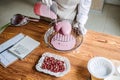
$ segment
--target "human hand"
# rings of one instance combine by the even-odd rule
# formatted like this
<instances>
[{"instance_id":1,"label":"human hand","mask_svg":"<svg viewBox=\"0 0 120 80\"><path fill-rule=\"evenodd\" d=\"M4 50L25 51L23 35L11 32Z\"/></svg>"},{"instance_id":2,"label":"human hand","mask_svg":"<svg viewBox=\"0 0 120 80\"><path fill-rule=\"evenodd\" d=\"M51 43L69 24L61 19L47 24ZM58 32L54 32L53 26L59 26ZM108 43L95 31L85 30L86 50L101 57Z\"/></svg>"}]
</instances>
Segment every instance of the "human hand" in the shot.
<instances>
[{"instance_id":1,"label":"human hand","mask_svg":"<svg viewBox=\"0 0 120 80\"><path fill-rule=\"evenodd\" d=\"M49 18L53 19L57 19L57 15L52 11L51 12L50 8L47 8L49 7L44 4L40 2L36 2L38 3L35 3L34 8L34 13L37 15Z\"/></svg>"},{"instance_id":2,"label":"human hand","mask_svg":"<svg viewBox=\"0 0 120 80\"><path fill-rule=\"evenodd\" d=\"M74 29L78 32L76 33L79 34L85 35L87 33L87 29L83 26L85 25L82 25L78 22L77 22L73 25Z\"/></svg>"},{"instance_id":3,"label":"human hand","mask_svg":"<svg viewBox=\"0 0 120 80\"><path fill-rule=\"evenodd\" d=\"M42 4L43 3L50 7L52 4L52 0L42 0Z\"/></svg>"}]
</instances>

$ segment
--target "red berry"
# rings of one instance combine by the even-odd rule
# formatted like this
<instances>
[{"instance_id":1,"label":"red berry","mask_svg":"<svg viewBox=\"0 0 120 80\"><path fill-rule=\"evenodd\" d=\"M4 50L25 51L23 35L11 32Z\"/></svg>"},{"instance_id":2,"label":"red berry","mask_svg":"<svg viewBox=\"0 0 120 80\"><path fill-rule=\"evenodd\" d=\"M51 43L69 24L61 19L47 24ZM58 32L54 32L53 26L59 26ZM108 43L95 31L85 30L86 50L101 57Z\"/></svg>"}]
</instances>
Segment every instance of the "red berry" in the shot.
<instances>
[{"instance_id":1,"label":"red berry","mask_svg":"<svg viewBox=\"0 0 120 80\"><path fill-rule=\"evenodd\" d=\"M41 67L42 69L46 69L52 71L50 72L55 72L55 73L59 72L63 72L65 70L64 61L60 61L60 60L53 58L55 57L50 57L46 56Z\"/></svg>"}]
</instances>

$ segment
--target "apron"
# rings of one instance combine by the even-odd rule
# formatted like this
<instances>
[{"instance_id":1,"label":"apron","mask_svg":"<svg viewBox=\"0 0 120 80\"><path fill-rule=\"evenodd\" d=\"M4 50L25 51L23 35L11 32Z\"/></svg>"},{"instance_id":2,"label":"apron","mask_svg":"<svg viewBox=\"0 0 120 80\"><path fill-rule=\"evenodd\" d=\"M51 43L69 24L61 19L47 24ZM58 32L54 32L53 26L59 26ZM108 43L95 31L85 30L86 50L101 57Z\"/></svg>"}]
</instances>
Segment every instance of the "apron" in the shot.
<instances>
[{"instance_id":1,"label":"apron","mask_svg":"<svg viewBox=\"0 0 120 80\"><path fill-rule=\"evenodd\" d=\"M80 0L53 0L58 4L58 8L57 12L58 18L63 19L68 19L72 21L75 19L77 12L78 8L77 10L78 5L80 2Z\"/></svg>"}]
</instances>

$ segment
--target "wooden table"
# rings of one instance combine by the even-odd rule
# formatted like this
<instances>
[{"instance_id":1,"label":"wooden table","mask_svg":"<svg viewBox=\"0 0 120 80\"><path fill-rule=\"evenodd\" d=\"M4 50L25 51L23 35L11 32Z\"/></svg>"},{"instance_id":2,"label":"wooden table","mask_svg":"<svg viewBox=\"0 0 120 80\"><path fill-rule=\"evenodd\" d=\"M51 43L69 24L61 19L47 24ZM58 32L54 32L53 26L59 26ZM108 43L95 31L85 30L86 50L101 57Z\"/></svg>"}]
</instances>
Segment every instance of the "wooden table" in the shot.
<instances>
[{"instance_id":1,"label":"wooden table","mask_svg":"<svg viewBox=\"0 0 120 80\"><path fill-rule=\"evenodd\" d=\"M44 35L48 28L49 28L48 24L50 23L43 21L38 22L40 23L31 22L28 24L20 27L10 26L1 34L0 35L0 44L18 34L18 33L22 33L29 36L38 41L41 43L40 46L30 53L25 59L16 61L16 62L12 64L7 68L3 68L0 64L0 80L87 80L90 76L90 75L87 69L87 63L89 59L95 56L103 56L103 57L115 59L120 60L120 37L108 35L105 34L92 31L88 31L88 32L84 38L84 41L81 46L77 49L73 51L66 52L62 52L56 51L50 48L48 48L44 42ZM35 66L37 63L39 59L44 52L49 52L57 54L63 56L67 57L70 61L71 65L71 69L69 73L62 77L58 78L42 73L36 71Z\"/></svg>"}]
</instances>

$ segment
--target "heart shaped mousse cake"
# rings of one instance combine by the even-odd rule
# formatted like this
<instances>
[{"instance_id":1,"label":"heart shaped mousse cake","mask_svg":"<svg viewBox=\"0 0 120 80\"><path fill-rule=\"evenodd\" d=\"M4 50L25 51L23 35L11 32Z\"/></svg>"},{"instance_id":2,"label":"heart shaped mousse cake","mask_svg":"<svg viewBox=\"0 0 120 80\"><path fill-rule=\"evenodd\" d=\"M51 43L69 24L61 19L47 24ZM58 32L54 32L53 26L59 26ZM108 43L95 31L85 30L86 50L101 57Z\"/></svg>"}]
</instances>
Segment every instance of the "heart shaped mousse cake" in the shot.
<instances>
[{"instance_id":1,"label":"heart shaped mousse cake","mask_svg":"<svg viewBox=\"0 0 120 80\"><path fill-rule=\"evenodd\" d=\"M60 56L47 52L45 53L44 53L38 62L37 66L36 64L36 69L41 72L43 72L54 76L59 77L63 76L69 72L70 68L70 63L68 59L64 57Z\"/></svg>"}]
</instances>

